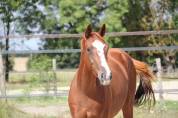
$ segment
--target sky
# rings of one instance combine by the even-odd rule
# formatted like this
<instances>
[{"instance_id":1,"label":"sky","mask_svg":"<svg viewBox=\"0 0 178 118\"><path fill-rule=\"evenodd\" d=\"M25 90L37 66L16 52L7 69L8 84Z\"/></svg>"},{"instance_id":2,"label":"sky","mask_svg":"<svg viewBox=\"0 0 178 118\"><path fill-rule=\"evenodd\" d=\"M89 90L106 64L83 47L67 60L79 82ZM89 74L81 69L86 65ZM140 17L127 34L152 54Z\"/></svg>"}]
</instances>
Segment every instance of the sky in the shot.
<instances>
[{"instance_id":1,"label":"sky","mask_svg":"<svg viewBox=\"0 0 178 118\"><path fill-rule=\"evenodd\" d=\"M39 43L40 43L42 42L38 39L29 39L31 40L25 39L11 39L10 42L10 50L38 50L39 48Z\"/></svg>"},{"instance_id":2,"label":"sky","mask_svg":"<svg viewBox=\"0 0 178 118\"><path fill-rule=\"evenodd\" d=\"M41 40L40 40L36 38L32 39L10 39L9 42L10 46L10 50L38 50L40 46L39 44L41 43ZM4 36L4 26L1 20L0 22L0 36ZM17 34L12 31L11 30L11 34L15 35L19 35ZM3 40L3 43L5 43L5 39L1 39L0 40Z\"/></svg>"},{"instance_id":3,"label":"sky","mask_svg":"<svg viewBox=\"0 0 178 118\"><path fill-rule=\"evenodd\" d=\"M10 46L10 50L38 50L40 46L39 44L42 43L40 39L35 38L33 39L10 39L9 42ZM4 25L2 21L1 20L0 18L0 36L4 36ZM20 34L16 33L14 29L16 28L15 25L11 24L11 28L10 35L18 35ZM38 4L36 4L39 9L45 13L44 7ZM19 14L14 12L14 15L18 15ZM5 40L3 39L4 44L5 44ZM2 40L1 38L0 40Z\"/></svg>"}]
</instances>

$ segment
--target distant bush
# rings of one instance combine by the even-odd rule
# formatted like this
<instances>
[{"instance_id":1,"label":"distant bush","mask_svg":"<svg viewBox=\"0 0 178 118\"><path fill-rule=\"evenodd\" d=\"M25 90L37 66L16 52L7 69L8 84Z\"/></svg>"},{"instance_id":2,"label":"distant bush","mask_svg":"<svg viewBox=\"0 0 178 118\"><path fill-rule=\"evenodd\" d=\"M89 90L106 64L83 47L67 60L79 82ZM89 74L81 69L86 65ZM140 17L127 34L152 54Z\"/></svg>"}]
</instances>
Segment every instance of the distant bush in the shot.
<instances>
[{"instance_id":1,"label":"distant bush","mask_svg":"<svg viewBox=\"0 0 178 118\"><path fill-rule=\"evenodd\" d=\"M52 69L52 61L51 57L50 57L47 55L37 55L39 56L34 56L29 60L28 64L28 68L31 70L48 70Z\"/></svg>"}]
</instances>

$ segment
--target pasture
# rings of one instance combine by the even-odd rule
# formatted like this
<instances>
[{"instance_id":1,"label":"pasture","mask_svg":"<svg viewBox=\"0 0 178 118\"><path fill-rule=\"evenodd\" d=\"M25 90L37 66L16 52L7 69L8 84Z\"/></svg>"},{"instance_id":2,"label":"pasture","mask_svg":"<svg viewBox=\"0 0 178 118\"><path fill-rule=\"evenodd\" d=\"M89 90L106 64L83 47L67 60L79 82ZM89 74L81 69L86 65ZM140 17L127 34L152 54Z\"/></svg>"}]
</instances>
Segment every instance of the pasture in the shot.
<instances>
[{"instance_id":1,"label":"pasture","mask_svg":"<svg viewBox=\"0 0 178 118\"><path fill-rule=\"evenodd\" d=\"M69 109L67 103L67 98L65 97L61 98L30 98L32 99L26 98L21 98L10 100L8 100L8 104L5 105L5 104L1 102L0 107L1 105L0 116L2 118L71 118L70 115ZM134 107L134 118L177 118L178 114L178 102L176 101L164 101L164 103L163 104L158 101L157 100L157 104L155 106L150 109L148 107L144 106L137 108L138 107ZM114 118L122 118L122 116L120 112L117 117Z\"/></svg>"},{"instance_id":2,"label":"pasture","mask_svg":"<svg viewBox=\"0 0 178 118\"><path fill-rule=\"evenodd\" d=\"M155 92L156 105L150 108L148 104L138 107L134 107L134 118L178 118L178 44L178 0L87 0L83 1L65 0L1 0L0 3L0 94L0 118L71 118L69 106L75 117L76 113L79 117L94 116L101 118L105 117L110 118L110 115L115 113L119 108L124 107L124 117L121 112L114 118L133 118L132 101L134 97L137 104L141 103L154 97L153 93ZM116 50L118 48L122 49L134 58L132 64L129 56L123 56L124 52ZM156 74L157 78L151 86L151 78L154 78L148 68L150 68ZM76 80L72 81L77 67L79 67L78 72L75 76ZM135 82L137 82L138 88L135 93ZM148 65L139 62L134 59L146 62ZM109 84L113 87L102 87ZM140 79L140 84L138 84L137 77ZM136 77L135 69L138 72ZM68 97L70 104L68 106ZM96 77L99 80L95 81Z\"/></svg>"},{"instance_id":3,"label":"pasture","mask_svg":"<svg viewBox=\"0 0 178 118\"><path fill-rule=\"evenodd\" d=\"M58 97L22 97L18 98L8 99L6 104L4 100L1 100L0 107L1 107L0 112L0 118L71 118L67 102L67 97L62 97L56 96ZM47 73L52 77L50 78L51 77L44 79L39 77L45 77L43 76L42 76L42 72L26 72L28 73L10 73L10 82L6 85L7 87L7 93L10 94L16 93L27 94L31 93L38 90L38 91L49 92L50 90L53 91L53 83L52 72ZM134 107L134 118L177 118L178 114L178 101L170 101L166 100L161 103L158 100L156 105L150 109L146 106L139 107ZM68 88L76 70L75 69L69 70L61 70L56 72L56 79L58 88L58 92L61 90L68 90ZM163 80L165 81L169 81L176 80L176 78L167 78ZM121 112L116 118L122 118ZM49 82L51 84L46 84Z\"/></svg>"}]
</instances>

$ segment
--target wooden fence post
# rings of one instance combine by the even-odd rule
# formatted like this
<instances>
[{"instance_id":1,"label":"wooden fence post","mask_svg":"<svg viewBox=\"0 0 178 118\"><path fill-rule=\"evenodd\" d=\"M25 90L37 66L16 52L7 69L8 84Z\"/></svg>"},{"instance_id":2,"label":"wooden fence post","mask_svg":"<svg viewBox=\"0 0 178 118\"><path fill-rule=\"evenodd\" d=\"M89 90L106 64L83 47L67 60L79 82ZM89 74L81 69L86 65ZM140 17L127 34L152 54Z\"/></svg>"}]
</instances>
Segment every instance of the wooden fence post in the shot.
<instances>
[{"instance_id":1,"label":"wooden fence post","mask_svg":"<svg viewBox=\"0 0 178 118\"><path fill-rule=\"evenodd\" d=\"M162 102L163 99L163 88L161 75L162 73L161 60L160 58L156 58L156 61L157 71L158 69L157 74L158 84L159 98Z\"/></svg>"},{"instance_id":2,"label":"wooden fence post","mask_svg":"<svg viewBox=\"0 0 178 118\"><path fill-rule=\"evenodd\" d=\"M54 84L53 83L54 87L54 94L57 95L57 82L56 69L56 59L52 59L53 73L54 77L53 80L54 78L53 82Z\"/></svg>"},{"instance_id":3,"label":"wooden fence post","mask_svg":"<svg viewBox=\"0 0 178 118\"><path fill-rule=\"evenodd\" d=\"M6 99L7 102L6 93L6 86L5 83L6 85L5 81L5 77L4 68L2 56L1 49L0 52L0 86L1 96Z\"/></svg>"}]
</instances>

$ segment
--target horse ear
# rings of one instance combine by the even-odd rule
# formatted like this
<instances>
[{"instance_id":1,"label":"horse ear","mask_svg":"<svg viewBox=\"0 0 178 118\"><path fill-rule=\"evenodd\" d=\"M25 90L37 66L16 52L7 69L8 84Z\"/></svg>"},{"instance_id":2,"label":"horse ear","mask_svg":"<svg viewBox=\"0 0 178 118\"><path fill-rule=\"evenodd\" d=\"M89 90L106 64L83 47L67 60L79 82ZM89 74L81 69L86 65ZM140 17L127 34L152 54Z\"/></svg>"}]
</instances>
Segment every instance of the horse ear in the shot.
<instances>
[{"instance_id":1,"label":"horse ear","mask_svg":"<svg viewBox=\"0 0 178 118\"><path fill-rule=\"evenodd\" d=\"M90 37L92 30L91 24L89 24L86 29L85 32L85 37L88 38Z\"/></svg>"},{"instance_id":2,"label":"horse ear","mask_svg":"<svg viewBox=\"0 0 178 118\"><path fill-rule=\"evenodd\" d=\"M105 34L106 30L106 26L107 25L103 24L99 31L100 36L102 36L102 38Z\"/></svg>"}]
</instances>

